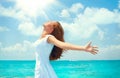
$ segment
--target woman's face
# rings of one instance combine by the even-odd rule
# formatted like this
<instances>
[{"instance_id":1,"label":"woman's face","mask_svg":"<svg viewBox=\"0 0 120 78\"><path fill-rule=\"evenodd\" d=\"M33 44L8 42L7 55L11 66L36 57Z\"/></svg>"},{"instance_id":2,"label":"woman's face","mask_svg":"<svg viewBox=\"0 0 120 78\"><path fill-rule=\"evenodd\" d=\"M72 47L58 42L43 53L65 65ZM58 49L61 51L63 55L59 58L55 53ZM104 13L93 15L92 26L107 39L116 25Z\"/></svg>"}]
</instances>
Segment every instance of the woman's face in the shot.
<instances>
[{"instance_id":1,"label":"woman's face","mask_svg":"<svg viewBox=\"0 0 120 78\"><path fill-rule=\"evenodd\" d=\"M44 27L43 31L44 31L48 34L52 33L53 29L54 31L53 23L52 22L48 22L44 24L43 27Z\"/></svg>"}]
</instances>

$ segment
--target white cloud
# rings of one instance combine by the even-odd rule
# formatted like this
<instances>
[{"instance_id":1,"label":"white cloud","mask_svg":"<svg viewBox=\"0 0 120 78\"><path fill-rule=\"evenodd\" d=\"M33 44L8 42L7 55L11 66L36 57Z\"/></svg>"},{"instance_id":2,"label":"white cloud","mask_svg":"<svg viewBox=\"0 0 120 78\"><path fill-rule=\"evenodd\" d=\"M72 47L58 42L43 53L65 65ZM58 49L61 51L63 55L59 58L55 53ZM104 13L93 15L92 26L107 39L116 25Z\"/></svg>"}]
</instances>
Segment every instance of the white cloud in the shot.
<instances>
[{"instance_id":1,"label":"white cloud","mask_svg":"<svg viewBox=\"0 0 120 78\"><path fill-rule=\"evenodd\" d=\"M62 14L59 16L64 17L68 17L66 18L70 17L70 16L73 12L74 15L79 13L80 10L84 9L84 6L80 3L75 3L77 4L73 4L70 8L63 9L60 14Z\"/></svg>"},{"instance_id":2,"label":"white cloud","mask_svg":"<svg viewBox=\"0 0 120 78\"><path fill-rule=\"evenodd\" d=\"M0 6L0 14L1 16L5 16L12 17L10 16L14 15L15 11L11 8L6 8L1 5Z\"/></svg>"},{"instance_id":3,"label":"white cloud","mask_svg":"<svg viewBox=\"0 0 120 78\"><path fill-rule=\"evenodd\" d=\"M91 8L87 7L84 11L84 14L79 14L79 16L82 16L82 20L81 18L80 21L84 22L82 21L87 21L87 20L94 24L98 24L96 25L102 24L106 24L119 23L117 17L118 19L118 16L120 13L115 11L111 11L105 8L98 8L100 9L96 8Z\"/></svg>"},{"instance_id":4,"label":"white cloud","mask_svg":"<svg viewBox=\"0 0 120 78\"><path fill-rule=\"evenodd\" d=\"M24 12L20 10L18 10L14 7L10 7L6 8L1 5L0 6L0 16L4 16L9 17L16 19L20 21L30 20L30 18L26 16Z\"/></svg>"},{"instance_id":5,"label":"white cloud","mask_svg":"<svg viewBox=\"0 0 120 78\"><path fill-rule=\"evenodd\" d=\"M33 43L28 41L24 41L23 43L17 43L13 45L5 47L1 44L0 47L0 59L34 59L35 55L34 57L34 50Z\"/></svg>"},{"instance_id":6,"label":"white cloud","mask_svg":"<svg viewBox=\"0 0 120 78\"><path fill-rule=\"evenodd\" d=\"M120 21L120 13L117 11L111 11L105 8L98 8L100 9L96 8L91 8L87 7L84 11L84 14L79 14L78 19L77 17L76 21L79 20L78 22L81 23L78 25L83 25L83 26L87 25L88 28L87 29L88 31L90 27L95 27L96 25L96 29L92 31L98 30L96 31L98 31L98 35L99 35L101 40L102 39L104 38L104 31L99 28L101 26L99 25L104 25L108 26L110 24L117 24L115 23L119 24L120 23L119 19ZM89 34L87 35L91 35L93 34ZM83 31L85 31L84 29Z\"/></svg>"},{"instance_id":7,"label":"white cloud","mask_svg":"<svg viewBox=\"0 0 120 78\"><path fill-rule=\"evenodd\" d=\"M4 26L0 26L0 32L9 31L10 31L10 29Z\"/></svg>"},{"instance_id":8,"label":"white cloud","mask_svg":"<svg viewBox=\"0 0 120 78\"><path fill-rule=\"evenodd\" d=\"M102 40L104 39L104 34L106 33L101 30L99 28L98 31L99 39Z\"/></svg>"},{"instance_id":9,"label":"white cloud","mask_svg":"<svg viewBox=\"0 0 120 78\"><path fill-rule=\"evenodd\" d=\"M99 60L97 59L96 59L96 55L93 55L89 53L82 51L67 51L69 52L64 52L62 56L64 57L61 57L60 61L61 60Z\"/></svg>"},{"instance_id":10,"label":"white cloud","mask_svg":"<svg viewBox=\"0 0 120 78\"><path fill-rule=\"evenodd\" d=\"M80 10L85 8L84 7L81 3L75 3L77 4L73 4L69 10L71 12L75 13L79 13Z\"/></svg>"},{"instance_id":11,"label":"white cloud","mask_svg":"<svg viewBox=\"0 0 120 78\"><path fill-rule=\"evenodd\" d=\"M91 21L92 22L96 24L106 24L117 23L116 20L117 22L118 14L117 16L116 12L109 11L108 9L104 8L96 9L98 8L86 8L84 12L84 15L87 16L88 16L88 17Z\"/></svg>"},{"instance_id":12,"label":"white cloud","mask_svg":"<svg viewBox=\"0 0 120 78\"><path fill-rule=\"evenodd\" d=\"M47 5L54 3L58 3L54 0L50 0L48 1L44 0L42 3L41 0L31 0L27 1L15 0L9 0L14 3L15 3L15 4L9 7L7 7L7 8L1 5L0 6L0 16L4 16L13 18L18 20L20 23L18 26L18 30L20 30L24 35L33 36L37 36L41 34L41 25L40 27L36 27L32 21L33 20L37 21L36 20L36 17L42 16L42 20L43 18L48 19L49 19L45 11L45 6L49 6ZM6 30L4 29L6 28L2 29L4 28L0 28L0 31Z\"/></svg>"},{"instance_id":13,"label":"white cloud","mask_svg":"<svg viewBox=\"0 0 120 78\"><path fill-rule=\"evenodd\" d=\"M117 45L110 45L104 48L102 48L100 55L100 57L98 58L107 59L115 59L119 60L120 58L120 45L119 44Z\"/></svg>"},{"instance_id":14,"label":"white cloud","mask_svg":"<svg viewBox=\"0 0 120 78\"><path fill-rule=\"evenodd\" d=\"M21 23L18 27L18 31L19 30L25 35L31 36L29 35L34 36L39 36L41 34L42 28L41 26L37 27L32 23L30 22L23 22L25 23Z\"/></svg>"},{"instance_id":15,"label":"white cloud","mask_svg":"<svg viewBox=\"0 0 120 78\"><path fill-rule=\"evenodd\" d=\"M0 16L5 16L17 19L18 20L23 22L26 21L30 21L32 19L36 19L36 17L41 16L46 19L48 19L48 17L45 11L45 8L50 5L53 4L58 4L56 0L43 0L45 1L37 0L28 0L30 1L26 0L22 0L24 1L18 0L8 0L5 2L12 2L15 4L8 7L7 8L1 5L0 6Z\"/></svg>"},{"instance_id":16,"label":"white cloud","mask_svg":"<svg viewBox=\"0 0 120 78\"><path fill-rule=\"evenodd\" d=\"M67 34L67 35L71 35L71 37L76 38L78 39L83 38L87 38L91 36L97 29L97 26L93 24L89 23L90 24L86 23L88 24L85 23L82 23L77 20L78 21L76 21L73 23L69 23L61 22L64 29ZM79 37L80 38L78 38L78 37Z\"/></svg>"},{"instance_id":17,"label":"white cloud","mask_svg":"<svg viewBox=\"0 0 120 78\"><path fill-rule=\"evenodd\" d=\"M63 11L62 9L61 16L62 17L70 17L70 16L69 12L65 9Z\"/></svg>"},{"instance_id":18,"label":"white cloud","mask_svg":"<svg viewBox=\"0 0 120 78\"><path fill-rule=\"evenodd\" d=\"M37 0L32 0L26 1L28 0L23 1L19 0L14 1L16 2L16 6L18 10L19 8L21 10L30 17L35 17L39 15L40 12L41 14L43 10L44 12L44 10L47 6L51 4L56 3L56 1L54 0L43 0L45 1Z\"/></svg>"},{"instance_id":19,"label":"white cloud","mask_svg":"<svg viewBox=\"0 0 120 78\"><path fill-rule=\"evenodd\" d=\"M116 34L118 35L116 36L120 38L120 34Z\"/></svg>"},{"instance_id":20,"label":"white cloud","mask_svg":"<svg viewBox=\"0 0 120 78\"><path fill-rule=\"evenodd\" d=\"M72 19L74 20L70 23L71 22L67 23L64 21L65 22L60 22L62 23L65 30L68 31L67 33L72 36L76 37L80 36L78 37L85 38L89 38L92 34L96 32L96 34L97 32L101 40L104 39L104 34L105 32L99 28L101 24L102 25L106 25L106 26L110 24L116 24L116 23L120 24L120 12L116 10L115 11L111 11L105 8L93 8L87 7L86 9L85 7L83 13L81 13L77 14L75 18ZM71 18L73 17L68 17ZM69 7L68 9L70 9ZM69 13L69 10L68 11Z\"/></svg>"}]
</instances>

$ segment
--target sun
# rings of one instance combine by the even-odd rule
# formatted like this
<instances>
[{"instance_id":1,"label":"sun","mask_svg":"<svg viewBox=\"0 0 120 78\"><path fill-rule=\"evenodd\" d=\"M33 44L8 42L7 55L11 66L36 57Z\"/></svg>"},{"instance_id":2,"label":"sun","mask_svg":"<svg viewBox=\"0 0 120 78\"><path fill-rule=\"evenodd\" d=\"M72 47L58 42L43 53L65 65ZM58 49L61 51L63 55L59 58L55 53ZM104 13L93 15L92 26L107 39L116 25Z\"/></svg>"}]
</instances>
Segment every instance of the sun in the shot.
<instances>
[{"instance_id":1,"label":"sun","mask_svg":"<svg viewBox=\"0 0 120 78\"><path fill-rule=\"evenodd\" d=\"M48 6L56 1L54 0L18 0L16 1L17 3L16 4L18 8L19 8L24 12L25 12L30 15L32 16L36 16L37 13L41 11L42 12L46 9L44 8L49 8L46 6Z\"/></svg>"}]
</instances>

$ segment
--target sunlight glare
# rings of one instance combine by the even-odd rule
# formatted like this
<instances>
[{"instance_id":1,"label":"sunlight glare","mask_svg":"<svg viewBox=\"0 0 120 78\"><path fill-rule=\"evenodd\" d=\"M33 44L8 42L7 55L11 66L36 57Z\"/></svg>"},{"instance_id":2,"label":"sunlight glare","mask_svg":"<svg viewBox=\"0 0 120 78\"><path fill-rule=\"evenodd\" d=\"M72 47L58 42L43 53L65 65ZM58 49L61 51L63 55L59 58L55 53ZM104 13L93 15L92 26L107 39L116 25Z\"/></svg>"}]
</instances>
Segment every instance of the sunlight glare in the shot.
<instances>
[{"instance_id":1,"label":"sunlight glare","mask_svg":"<svg viewBox=\"0 0 120 78\"><path fill-rule=\"evenodd\" d=\"M22 0L17 0L17 7L18 7L23 11L32 16L36 16L38 12L40 12L44 11L45 7L46 9L48 5L52 4L55 0L24 0L20 1Z\"/></svg>"}]
</instances>

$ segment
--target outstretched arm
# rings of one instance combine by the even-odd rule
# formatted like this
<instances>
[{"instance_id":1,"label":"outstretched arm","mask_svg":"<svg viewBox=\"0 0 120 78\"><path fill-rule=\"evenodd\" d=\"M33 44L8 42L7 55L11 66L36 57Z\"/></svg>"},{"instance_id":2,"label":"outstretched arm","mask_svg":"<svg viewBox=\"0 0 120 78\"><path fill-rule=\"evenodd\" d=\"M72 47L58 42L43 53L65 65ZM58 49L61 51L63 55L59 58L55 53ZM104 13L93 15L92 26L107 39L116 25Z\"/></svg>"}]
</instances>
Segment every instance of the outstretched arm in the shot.
<instances>
[{"instance_id":1,"label":"outstretched arm","mask_svg":"<svg viewBox=\"0 0 120 78\"><path fill-rule=\"evenodd\" d=\"M97 47L93 46L91 46L91 42L87 44L84 46L75 45L68 43L60 41L53 36L51 36L48 38L48 42L53 44L57 46L58 47L62 48L63 49L73 50L77 50L89 52L93 54L97 54L97 50L98 52Z\"/></svg>"}]
</instances>

